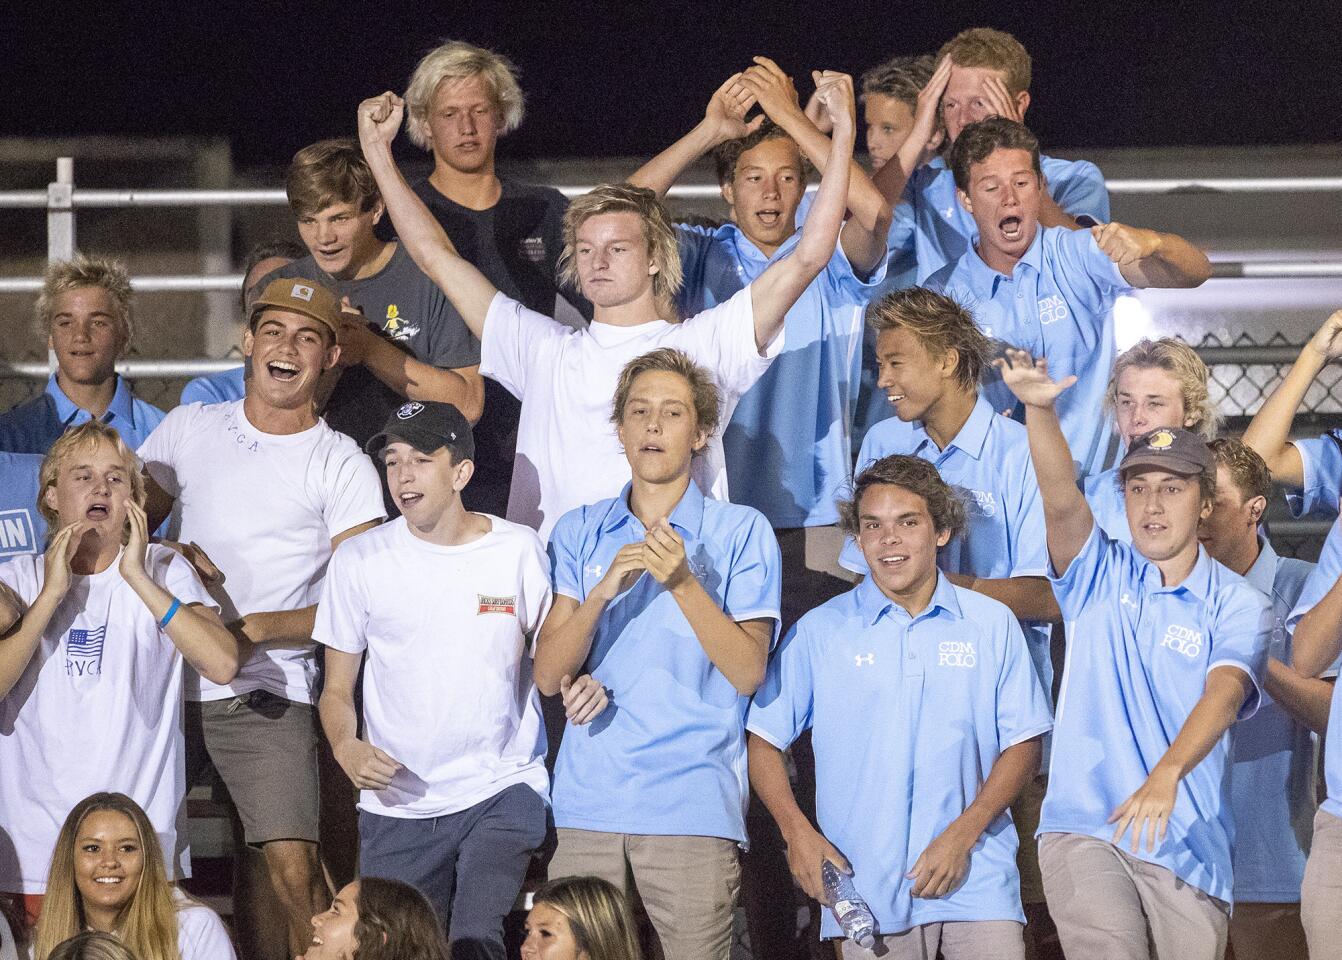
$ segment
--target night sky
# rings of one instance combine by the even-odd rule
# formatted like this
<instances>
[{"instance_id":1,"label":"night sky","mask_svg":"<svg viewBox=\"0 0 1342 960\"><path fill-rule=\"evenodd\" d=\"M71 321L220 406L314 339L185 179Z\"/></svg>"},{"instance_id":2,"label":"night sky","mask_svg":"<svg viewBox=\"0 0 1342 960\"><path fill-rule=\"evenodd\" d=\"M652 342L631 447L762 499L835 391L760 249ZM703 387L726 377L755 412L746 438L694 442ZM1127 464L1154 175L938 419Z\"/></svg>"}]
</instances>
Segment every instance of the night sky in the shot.
<instances>
[{"instance_id":1,"label":"night sky","mask_svg":"<svg viewBox=\"0 0 1342 960\"><path fill-rule=\"evenodd\" d=\"M506 140L502 154L515 157L647 155L695 123L714 87L756 53L773 55L810 92L809 69L823 67L859 72L888 55L931 51L964 26L989 25L1015 32L1034 56L1033 104L1027 118L1047 148L1236 144L1342 143L1342 5L1337 2L1240 4L956 3L584 3L330 3L24 4L16 0L0 18L0 134L60 136L82 134L229 136L238 166L285 163L296 149L321 137L354 133L354 109L361 98L389 87L401 91L417 57L443 37L465 39L506 53L520 67L529 110L524 126Z\"/></svg>"}]
</instances>

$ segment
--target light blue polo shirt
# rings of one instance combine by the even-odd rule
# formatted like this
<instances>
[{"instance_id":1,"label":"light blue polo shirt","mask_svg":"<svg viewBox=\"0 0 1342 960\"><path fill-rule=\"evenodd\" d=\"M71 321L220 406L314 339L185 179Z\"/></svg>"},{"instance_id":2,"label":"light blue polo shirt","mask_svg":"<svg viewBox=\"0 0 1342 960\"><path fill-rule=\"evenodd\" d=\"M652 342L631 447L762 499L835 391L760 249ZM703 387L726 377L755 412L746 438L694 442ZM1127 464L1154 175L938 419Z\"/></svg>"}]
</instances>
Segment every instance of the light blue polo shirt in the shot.
<instances>
[{"instance_id":1,"label":"light blue polo shirt","mask_svg":"<svg viewBox=\"0 0 1342 960\"><path fill-rule=\"evenodd\" d=\"M1334 429L1314 438L1300 439L1291 441L1301 456L1304 484L1300 490L1287 490L1287 500L1294 516L1298 518L1310 515L1328 518L1338 515L1339 501L1342 496L1342 431Z\"/></svg>"},{"instance_id":2,"label":"light blue polo shirt","mask_svg":"<svg viewBox=\"0 0 1342 960\"><path fill-rule=\"evenodd\" d=\"M979 233L973 218L958 200L953 174L943 156L937 156L926 165L914 171L905 188L903 200L910 205L915 227L913 242L917 264L917 283L922 284L933 274L947 265L958 261L971 247L971 242ZM1057 204L1073 218L1085 216L1099 223L1109 222L1110 216L1109 198L1101 172L1093 163L1041 156L1041 167L1050 194Z\"/></svg>"},{"instance_id":3,"label":"light blue polo shirt","mask_svg":"<svg viewBox=\"0 0 1342 960\"><path fill-rule=\"evenodd\" d=\"M915 225L912 208L908 202L901 202L895 206L887 240L887 258L885 278L869 296L869 305L887 294L917 285L916 260L913 239ZM893 416L893 408L888 402L885 392L877 386L879 374L876 358L876 331L864 323L860 382L852 432L852 455L857 456L861 441L875 424ZM796 221L800 230L813 203L815 192L808 190L799 206Z\"/></svg>"},{"instance_id":4,"label":"light blue polo shirt","mask_svg":"<svg viewBox=\"0 0 1342 960\"><path fill-rule=\"evenodd\" d=\"M44 455L67 428L83 424L93 418L88 412L78 407L64 394L53 373L43 394L17 406L0 416L0 450ZM115 427L130 450L136 450L166 415L162 410L135 397L124 378L118 376L116 389L112 400L101 421Z\"/></svg>"},{"instance_id":5,"label":"light blue polo shirt","mask_svg":"<svg viewBox=\"0 0 1342 960\"><path fill-rule=\"evenodd\" d=\"M920 924L960 921L1023 921L1015 856L1019 840L1008 811L995 820L973 848L965 884L941 899L913 899L907 873L927 846L975 800L999 755L1009 747L1048 732L1052 723L1045 694L1032 668L1020 629L1010 611L997 601L957 587L941 575L929 606L915 617L885 597L870 579L804 615L781 644L748 713L748 730L782 750L810 727L816 763L817 811L820 830L852 863L855 887L873 911L881 934L890 935ZM824 911L821 936L841 936L839 926L829 911Z\"/></svg>"},{"instance_id":6,"label":"light blue polo shirt","mask_svg":"<svg viewBox=\"0 0 1342 960\"><path fill-rule=\"evenodd\" d=\"M839 244L827 267L811 282L785 317L785 345L770 367L740 399L722 436L732 500L759 509L777 529L837 523L835 497L851 478L851 429L860 381L864 307L885 276L883 261L865 283L856 276ZM796 232L769 259L732 223L713 229L678 225L677 232L684 277L677 304L689 317L729 300L775 262L793 252L802 234Z\"/></svg>"},{"instance_id":7,"label":"light blue polo shirt","mask_svg":"<svg viewBox=\"0 0 1342 960\"><path fill-rule=\"evenodd\" d=\"M1231 728L1232 750L1231 792L1236 831L1233 852L1235 902L1299 903L1315 808L1315 756L1311 731L1296 720L1264 690L1259 712ZM1268 596L1273 604L1269 656L1289 665L1291 654L1291 636L1285 624L1314 565L1301 560L1279 557L1265 538L1259 537L1260 555L1244 577L1251 586Z\"/></svg>"},{"instance_id":8,"label":"light blue polo shirt","mask_svg":"<svg viewBox=\"0 0 1342 960\"><path fill-rule=\"evenodd\" d=\"M599 621L582 672L592 674L609 689L611 705L590 725L567 728L561 744L552 789L555 826L613 833L719 837L746 843L744 814L748 793L744 724L749 697L741 695L712 663L672 595L647 572L607 607ZM731 620L780 619L781 557L776 539L764 516L750 507L705 498L693 481L668 520L684 540L691 571ZM643 540L647 530L628 508L629 484L618 497L568 511L553 529L548 546L556 592L581 602L599 582L620 547Z\"/></svg>"},{"instance_id":9,"label":"light blue polo shirt","mask_svg":"<svg viewBox=\"0 0 1342 960\"><path fill-rule=\"evenodd\" d=\"M1067 630L1066 661L1056 715L1049 783L1037 835L1059 832L1112 840L1115 828L1107 818L1137 790L1167 751L1205 690L1206 675L1218 666L1236 666L1252 679L1253 690L1238 714L1242 721L1259 707L1271 625L1269 599L1200 549L1192 573L1176 587L1163 587L1159 569L1128 544L1111 541L1097 525L1068 569L1051 577ZM1235 830L1228 775L1230 737L1228 732L1181 782L1165 839L1152 854L1143 842L1136 857L1166 868L1194 887L1228 903L1232 898L1231 847ZM1122 849L1130 850L1130 833Z\"/></svg>"},{"instance_id":10,"label":"light blue polo shirt","mask_svg":"<svg viewBox=\"0 0 1342 960\"><path fill-rule=\"evenodd\" d=\"M1303 588L1287 620L1287 629L1293 632L1303 616L1317 604L1342 575L1342 520L1332 526L1327 536L1317 564L1307 577ZM1332 736L1325 739L1324 770L1327 796L1320 808L1334 816L1342 818L1342 736ZM1342 730L1342 680L1334 686L1330 710L1328 729L1332 731Z\"/></svg>"},{"instance_id":11,"label":"light blue polo shirt","mask_svg":"<svg viewBox=\"0 0 1342 960\"><path fill-rule=\"evenodd\" d=\"M1130 544L1132 540L1130 526L1126 514L1125 497L1119 485L1120 469L1116 466L1107 470L1084 477L1082 484L1082 490L1096 522L1111 540Z\"/></svg>"},{"instance_id":12,"label":"light blue polo shirt","mask_svg":"<svg viewBox=\"0 0 1342 960\"><path fill-rule=\"evenodd\" d=\"M939 449L920 421L905 422L893 417L877 425L865 436L858 460L858 472L883 457L896 454L917 456L933 464L945 482L952 486L965 504L966 520L964 532L950 540L938 553L938 566L947 572L989 579L1048 575L1045 523L1025 427L995 412L981 394L966 422L944 450ZM1050 630L1046 623L1023 622L1032 659L1045 689L1051 690L1053 673L1050 655ZM870 571L855 539L848 537L838 562L846 569L866 576Z\"/></svg>"},{"instance_id":13,"label":"light blue polo shirt","mask_svg":"<svg viewBox=\"0 0 1342 960\"><path fill-rule=\"evenodd\" d=\"M47 526L37 507L39 492L39 472L44 456L33 454L0 452L0 561L45 552Z\"/></svg>"},{"instance_id":14,"label":"light blue polo shirt","mask_svg":"<svg viewBox=\"0 0 1342 960\"><path fill-rule=\"evenodd\" d=\"M210 404L245 399L244 368L240 367L217 373L199 376L187 382L182 391L180 404L185 405L195 402Z\"/></svg>"},{"instance_id":15,"label":"light blue polo shirt","mask_svg":"<svg viewBox=\"0 0 1342 960\"><path fill-rule=\"evenodd\" d=\"M1079 380L1057 399L1056 410L1080 476L1098 473L1109 466L1117 450L1113 414L1105 409L1104 398L1116 356L1112 309L1115 299L1131 290L1116 264L1100 250L1090 231L1038 227L1033 241L1008 277L989 267L972 246L958 262L945 268L925 283L968 306L986 336L1048 360L1050 376L1056 380L1075 374ZM985 373L984 392L996 410L1012 410L1018 403L994 368Z\"/></svg>"}]
</instances>

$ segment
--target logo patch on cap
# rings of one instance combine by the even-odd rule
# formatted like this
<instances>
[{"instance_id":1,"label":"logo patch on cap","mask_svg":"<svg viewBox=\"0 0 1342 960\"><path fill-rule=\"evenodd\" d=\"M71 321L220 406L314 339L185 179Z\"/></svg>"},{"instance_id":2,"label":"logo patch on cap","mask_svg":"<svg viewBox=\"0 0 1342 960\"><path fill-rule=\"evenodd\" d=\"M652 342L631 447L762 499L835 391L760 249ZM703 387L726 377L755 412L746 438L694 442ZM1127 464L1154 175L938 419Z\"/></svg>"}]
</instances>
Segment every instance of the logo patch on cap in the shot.
<instances>
[{"instance_id":1,"label":"logo patch on cap","mask_svg":"<svg viewBox=\"0 0 1342 960\"><path fill-rule=\"evenodd\" d=\"M1174 442L1174 436L1170 431L1161 430L1151 436L1148 442L1148 447L1159 450L1165 449L1171 446Z\"/></svg>"},{"instance_id":2,"label":"logo patch on cap","mask_svg":"<svg viewBox=\"0 0 1342 960\"><path fill-rule=\"evenodd\" d=\"M290 295L296 299L300 299L306 302L310 302L314 293L314 287L295 283L292 288Z\"/></svg>"},{"instance_id":3,"label":"logo patch on cap","mask_svg":"<svg viewBox=\"0 0 1342 960\"><path fill-rule=\"evenodd\" d=\"M425 409L422 403L416 401L412 401L406 403L399 407L396 413L397 418L401 420L407 420L417 415Z\"/></svg>"}]
</instances>

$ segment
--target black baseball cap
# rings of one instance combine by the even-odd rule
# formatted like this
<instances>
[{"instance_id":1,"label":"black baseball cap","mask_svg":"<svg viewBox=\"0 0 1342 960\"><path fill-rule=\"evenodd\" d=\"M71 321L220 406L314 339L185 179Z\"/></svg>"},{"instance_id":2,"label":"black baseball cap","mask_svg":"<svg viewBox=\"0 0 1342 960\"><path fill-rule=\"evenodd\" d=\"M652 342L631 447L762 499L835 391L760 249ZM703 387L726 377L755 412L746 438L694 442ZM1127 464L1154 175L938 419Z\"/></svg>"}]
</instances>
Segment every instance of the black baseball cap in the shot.
<instances>
[{"instance_id":1,"label":"black baseball cap","mask_svg":"<svg viewBox=\"0 0 1342 960\"><path fill-rule=\"evenodd\" d=\"M1173 474L1215 476L1215 468L1213 455L1204 438L1198 434L1181 428L1161 428L1147 433L1135 440L1130 449L1119 464L1120 476L1137 467L1143 467L1167 470Z\"/></svg>"},{"instance_id":2,"label":"black baseball cap","mask_svg":"<svg viewBox=\"0 0 1342 960\"><path fill-rule=\"evenodd\" d=\"M424 453L433 453L445 446L451 449L454 461L473 460L475 451L471 426L463 414L453 404L431 401L408 401L393 412L384 425L383 429L366 443L365 452L374 456L390 442L397 440L404 441Z\"/></svg>"}]
</instances>

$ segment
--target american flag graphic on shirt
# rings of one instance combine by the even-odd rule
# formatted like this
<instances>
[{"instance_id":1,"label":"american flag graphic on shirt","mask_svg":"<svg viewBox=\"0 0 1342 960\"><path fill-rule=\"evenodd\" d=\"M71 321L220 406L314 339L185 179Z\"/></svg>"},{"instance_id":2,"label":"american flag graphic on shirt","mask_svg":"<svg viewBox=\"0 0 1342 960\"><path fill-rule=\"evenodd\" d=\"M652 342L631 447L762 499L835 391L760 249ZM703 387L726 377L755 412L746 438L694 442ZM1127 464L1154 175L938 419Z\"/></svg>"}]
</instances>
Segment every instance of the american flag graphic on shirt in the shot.
<instances>
[{"instance_id":1,"label":"american flag graphic on shirt","mask_svg":"<svg viewBox=\"0 0 1342 960\"><path fill-rule=\"evenodd\" d=\"M66 646L67 656L72 657L92 659L100 658L102 651L106 628L105 625L92 630L78 629L72 629L69 633Z\"/></svg>"}]
</instances>

